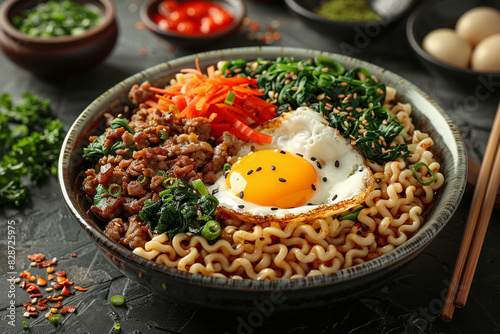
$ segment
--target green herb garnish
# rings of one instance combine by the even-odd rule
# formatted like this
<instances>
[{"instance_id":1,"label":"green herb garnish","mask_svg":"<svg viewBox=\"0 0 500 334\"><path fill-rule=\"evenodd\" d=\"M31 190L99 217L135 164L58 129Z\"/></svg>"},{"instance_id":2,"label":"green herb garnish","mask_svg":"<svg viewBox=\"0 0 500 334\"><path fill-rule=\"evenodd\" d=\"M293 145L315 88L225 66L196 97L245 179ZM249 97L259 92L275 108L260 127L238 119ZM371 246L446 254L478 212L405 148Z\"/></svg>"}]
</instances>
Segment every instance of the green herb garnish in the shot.
<instances>
[{"instance_id":1,"label":"green herb garnish","mask_svg":"<svg viewBox=\"0 0 500 334\"><path fill-rule=\"evenodd\" d=\"M29 200L29 188L26 180L38 181L49 175L55 175L57 171L57 163L60 151L65 134L62 123L51 116L50 102L33 94L27 93L23 94L21 100L15 105L10 94L6 93L0 96L0 207L8 204L21 205Z\"/></svg>"},{"instance_id":2,"label":"green herb garnish","mask_svg":"<svg viewBox=\"0 0 500 334\"><path fill-rule=\"evenodd\" d=\"M423 162L418 162L413 165L412 170L414 176L417 180L418 182L424 186L428 186L432 184L435 180L435 173L430 169L428 165ZM418 168L423 166L426 167L429 172L430 176L431 174L431 178L430 180L426 182L422 181L418 175Z\"/></svg>"},{"instance_id":3,"label":"green herb garnish","mask_svg":"<svg viewBox=\"0 0 500 334\"><path fill-rule=\"evenodd\" d=\"M120 295L116 295L112 297L111 296L110 302L111 300L112 305L116 306L120 306L124 304L125 300L126 299L122 296Z\"/></svg>"},{"instance_id":4,"label":"green herb garnish","mask_svg":"<svg viewBox=\"0 0 500 334\"><path fill-rule=\"evenodd\" d=\"M101 23L101 15L87 7L69 0L64 0L60 1L49 1L38 4L32 8L25 10L19 15L12 17L12 24L22 32L34 37L41 37L46 38L50 37L71 36L80 35Z\"/></svg>"}]
</instances>

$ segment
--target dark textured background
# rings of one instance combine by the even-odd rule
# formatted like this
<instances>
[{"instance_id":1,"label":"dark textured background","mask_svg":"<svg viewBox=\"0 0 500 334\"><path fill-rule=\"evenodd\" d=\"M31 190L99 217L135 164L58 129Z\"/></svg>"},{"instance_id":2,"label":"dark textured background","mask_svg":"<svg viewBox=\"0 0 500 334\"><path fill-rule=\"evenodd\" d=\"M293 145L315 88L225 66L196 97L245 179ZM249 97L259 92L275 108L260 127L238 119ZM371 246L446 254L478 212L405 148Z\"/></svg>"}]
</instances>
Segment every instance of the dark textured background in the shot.
<instances>
[{"instance_id":1,"label":"dark textured background","mask_svg":"<svg viewBox=\"0 0 500 334\"><path fill-rule=\"evenodd\" d=\"M178 306L167 300L160 299L114 269L70 216L62 200L57 179L51 178L32 188L32 203L22 209L8 208L0 211L0 333L24 332L21 326L24 310L21 304L30 300L25 291L16 290L16 327L7 325L7 267L5 261L7 250L7 221L16 221L16 268L19 273L27 269L36 274L38 268L30 268L27 255L40 252L58 259L57 269L67 271L69 279L82 286L88 287L90 291L73 294L64 304L77 306L77 313L61 317L62 323L56 327L41 316L29 319L31 333L109 333L116 321L121 323L123 333L411 333L500 333L500 273L498 262L500 233L498 209L494 211L466 308L456 310L452 322L444 323L438 318L456 257L472 195L466 193L457 211L447 226L424 252L380 288L372 291L357 299L317 310L283 314L208 314ZM341 41L331 32L319 33L308 28L290 15L283 3L266 4L247 1L248 17L259 22L261 32L265 32L267 26L273 26L282 36L271 45L299 47L342 53L371 62L397 73L420 87L442 106L460 129L470 157L481 162L499 99L500 82L491 82L489 99L479 99L474 88L465 89L426 71L413 56L405 37L406 17L384 31L365 38L358 34L353 40ZM13 64L0 53L0 86L2 92L10 92L16 99L26 90L51 100L53 110L68 128L85 107L107 89L136 72L165 61L194 52L171 46L145 30L138 29L140 0L115 0L120 36L116 47L105 63L75 80L57 84L41 81ZM242 31L222 44L214 45L212 49L265 44L251 35L247 25ZM125 296L126 304L120 308L112 306L108 298L118 294ZM70 253L76 253L78 257L70 257Z\"/></svg>"}]
</instances>

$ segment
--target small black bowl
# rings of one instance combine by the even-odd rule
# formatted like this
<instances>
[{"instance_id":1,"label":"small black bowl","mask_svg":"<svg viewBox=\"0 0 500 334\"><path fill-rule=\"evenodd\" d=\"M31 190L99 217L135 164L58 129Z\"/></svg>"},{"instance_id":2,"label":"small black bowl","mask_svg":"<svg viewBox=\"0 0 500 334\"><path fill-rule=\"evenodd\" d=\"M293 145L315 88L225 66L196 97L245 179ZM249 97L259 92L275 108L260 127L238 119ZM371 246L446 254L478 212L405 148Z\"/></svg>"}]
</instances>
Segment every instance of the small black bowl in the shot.
<instances>
[{"instance_id":1,"label":"small black bowl","mask_svg":"<svg viewBox=\"0 0 500 334\"><path fill-rule=\"evenodd\" d=\"M141 9L140 16L142 21L148 29L160 37L176 45L189 49L196 49L204 46L217 44L236 32L238 28L241 24L246 14L246 8L244 2L241 0L212 0L210 1L220 5L231 13L234 19L231 25L221 31L211 34L201 34L193 35L183 34L168 30L161 29L153 20L153 16L158 12L158 5L164 0L153 0L144 4Z\"/></svg>"},{"instance_id":2,"label":"small black bowl","mask_svg":"<svg viewBox=\"0 0 500 334\"><path fill-rule=\"evenodd\" d=\"M475 88L487 82L500 82L500 73L477 72L469 68L465 69L456 67L445 63L428 54L422 47L422 42L427 34L436 29L443 28L449 28L454 29L456 23L462 14L473 8L481 6L487 6L500 9L500 3L495 0L468 0L464 1L448 0L443 1L430 2L420 7L412 13L408 20L406 30L408 40L411 47L418 59L426 69L430 72L443 78L452 85L467 89Z\"/></svg>"},{"instance_id":3,"label":"small black bowl","mask_svg":"<svg viewBox=\"0 0 500 334\"><path fill-rule=\"evenodd\" d=\"M368 0L367 4L383 18L381 20L352 22L327 19L316 14L315 11L325 0L285 0L286 4L291 11L308 26L314 29L324 35L327 35L344 40L350 39L361 32L370 35L378 35L381 30L397 20L413 8L417 1L415 0Z\"/></svg>"}]
</instances>

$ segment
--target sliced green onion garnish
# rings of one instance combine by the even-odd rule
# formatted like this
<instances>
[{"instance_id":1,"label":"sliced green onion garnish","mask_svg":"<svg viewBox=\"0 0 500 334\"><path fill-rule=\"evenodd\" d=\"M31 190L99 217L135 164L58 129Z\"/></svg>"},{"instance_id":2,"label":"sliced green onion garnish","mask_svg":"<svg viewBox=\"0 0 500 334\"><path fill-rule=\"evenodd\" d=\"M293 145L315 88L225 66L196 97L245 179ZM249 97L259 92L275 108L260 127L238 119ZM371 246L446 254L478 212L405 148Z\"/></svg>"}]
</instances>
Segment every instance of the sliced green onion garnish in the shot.
<instances>
[{"instance_id":1,"label":"sliced green onion garnish","mask_svg":"<svg viewBox=\"0 0 500 334\"><path fill-rule=\"evenodd\" d=\"M206 238L206 239L211 241L216 239L220 236L221 232L221 227L220 223L215 220L209 220L203 227L201 231L201 235Z\"/></svg>"},{"instance_id":2,"label":"sliced green onion garnish","mask_svg":"<svg viewBox=\"0 0 500 334\"><path fill-rule=\"evenodd\" d=\"M167 178L167 174L166 172L162 170L158 170L156 174L156 175L161 176L165 178Z\"/></svg>"},{"instance_id":3,"label":"sliced green onion garnish","mask_svg":"<svg viewBox=\"0 0 500 334\"><path fill-rule=\"evenodd\" d=\"M172 190L170 189L166 189L162 191L159 193L160 198L161 197L162 197L167 194L171 193Z\"/></svg>"},{"instance_id":4,"label":"sliced green onion garnish","mask_svg":"<svg viewBox=\"0 0 500 334\"><path fill-rule=\"evenodd\" d=\"M163 185L166 187L176 187L178 184L178 179L176 178L165 178L163 182Z\"/></svg>"},{"instance_id":5,"label":"sliced green onion garnish","mask_svg":"<svg viewBox=\"0 0 500 334\"><path fill-rule=\"evenodd\" d=\"M115 323L115 324L113 328L113 333L117 334L120 333L121 333L121 327L120 323Z\"/></svg>"},{"instance_id":6,"label":"sliced green onion garnish","mask_svg":"<svg viewBox=\"0 0 500 334\"><path fill-rule=\"evenodd\" d=\"M23 321L22 323L22 327L25 329L29 328L29 323L27 321Z\"/></svg>"},{"instance_id":7,"label":"sliced green onion garnish","mask_svg":"<svg viewBox=\"0 0 500 334\"><path fill-rule=\"evenodd\" d=\"M338 221L348 220L352 220L352 221L356 220L361 210L362 210L366 207L362 206L360 206L347 213L342 215L338 218L340 220Z\"/></svg>"},{"instance_id":8,"label":"sliced green onion garnish","mask_svg":"<svg viewBox=\"0 0 500 334\"><path fill-rule=\"evenodd\" d=\"M414 176L417 180L418 182L424 186L428 186L432 184L435 180L435 173L423 162L418 162L413 165L412 170ZM419 177L417 173L418 168L424 166L425 166L431 176L431 179L427 182L422 181Z\"/></svg>"},{"instance_id":9,"label":"sliced green onion garnish","mask_svg":"<svg viewBox=\"0 0 500 334\"><path fill-rule=\"evenodd\" d=\"M168 137L167 133L163 130L161 130L160 133L160 139L163 140L167 140L168 138Z\"/></svg>"},{"instance_id":10,"label":"sliced green onion garnish","mask_svg":"<svg viewBox=\"0 0 500 334\"><path fill-rule=\"evenodd\" d=\"M51 323L56 324L59 322L59 315L57 314L51 314L48 318Z\"/></svg>"},{"instance_id":11,"label":"sliced green onion garnish","mask_svg":"<svg viewBox=\"0 0 500 334\"><path fill-rule=\"evenodd\" d=\"M110 302L111 300L112 305L117 306L123 305L125 301L124 297L120 295L116 295L112 297L111 296Z\"/></svg>"},{"instance_id":12,"label":"sliced green onion garnish","mask_svg":"<svg viewBox=\"0 0 500 334\"><path fill-rule=\"evenodd\" d=\"M207 189L203 182L200 180L194 180L191 185L192 185L194 189L195 189L202 195L207 195L209 194Z\"/></svg>"},{"instance_id":13,"label":"sliced green onion garnish","mask_svg":"<svg viewBox=\"0 0 500 334\"><path fill-rule=\"evenodd\" d=\"M142 184L145 183L146 179L146 178L144 175L140 175L137 180L138 182Z\"/></svg>"},{"instance_id":14,"label":"sliced green onion garnish","mask_svg":"<svg viewBox=\"0 0 500 334\"><path fill-rule=\"evenodd\" d=\"M231 169L231 165L230 163L226 163L223 165L223 169L224 173L225 173Z\"/></svg>"},{"instance_id":15,"label":"sliced green onion garnish","mask_svg":"<svg viewBox=\"0 0 500 334\"><path fill-rule=\"evenodd\" d=\"M233 105L235 98L235 93L232 91L228 91L227 95L224 101L224 104L231 105Z\"/></svg>"},{"instance_id":16,"label":"sliced green onion garnish","mask_svg":"<svg viewBox=\"0 0 500 334\"><path fill-rule=\"evenodd\" d=\"M178 106L172 105L169 106L169 111L172 115L175 121L176 120L177 120L179 115L179 111L177 107ZM175 114L174 112L175 109Z\"/></svg>"},{"instance_id":17,"label":"sliced green onion garnish","mask_svg":"<svg viewBox=\"0 0 500 334\"><path fill-rule=\"evenodd\" d=\"M116 197L116 198L121 196L122 194L122 186L117 184L111 184L108 189L108 192L111 196Z\"/></svg>"}]
</instances>

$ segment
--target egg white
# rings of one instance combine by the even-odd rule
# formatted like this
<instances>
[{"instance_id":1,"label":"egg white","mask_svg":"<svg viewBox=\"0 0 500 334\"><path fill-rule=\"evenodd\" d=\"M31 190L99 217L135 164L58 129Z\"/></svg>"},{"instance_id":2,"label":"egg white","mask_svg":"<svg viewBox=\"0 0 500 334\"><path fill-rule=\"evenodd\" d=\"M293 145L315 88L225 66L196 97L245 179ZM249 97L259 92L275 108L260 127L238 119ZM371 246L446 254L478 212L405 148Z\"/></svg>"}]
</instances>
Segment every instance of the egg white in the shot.
<instances>
[{"instance_id":1,"label":"egg white","mask_svg":"<svg viewBox=\"0 0 500 334\"><path fill-rule=\"evenodd\" d=\"M270 144L260 145L249 143L238 152L237 157L241 157L256 151L268 149L284 150L293 154L299 154L312 164L318 176L316 191L308 201L307 205L286 209L260 205L246 201L233 194L227 187L224 175L220 175L217 181L207 189L218 199L221 210L242 220L253 221L283 220L298 219L303 220L329 216L346 210L364 201L371 188L372 180L372 172L365 162L363 155L341 136L337 130L329 126L327 120L309 107L301 107L296 110L285 113L281 116L260 126L257 131L274 136Z\"/></svg>"}]
</instances>

